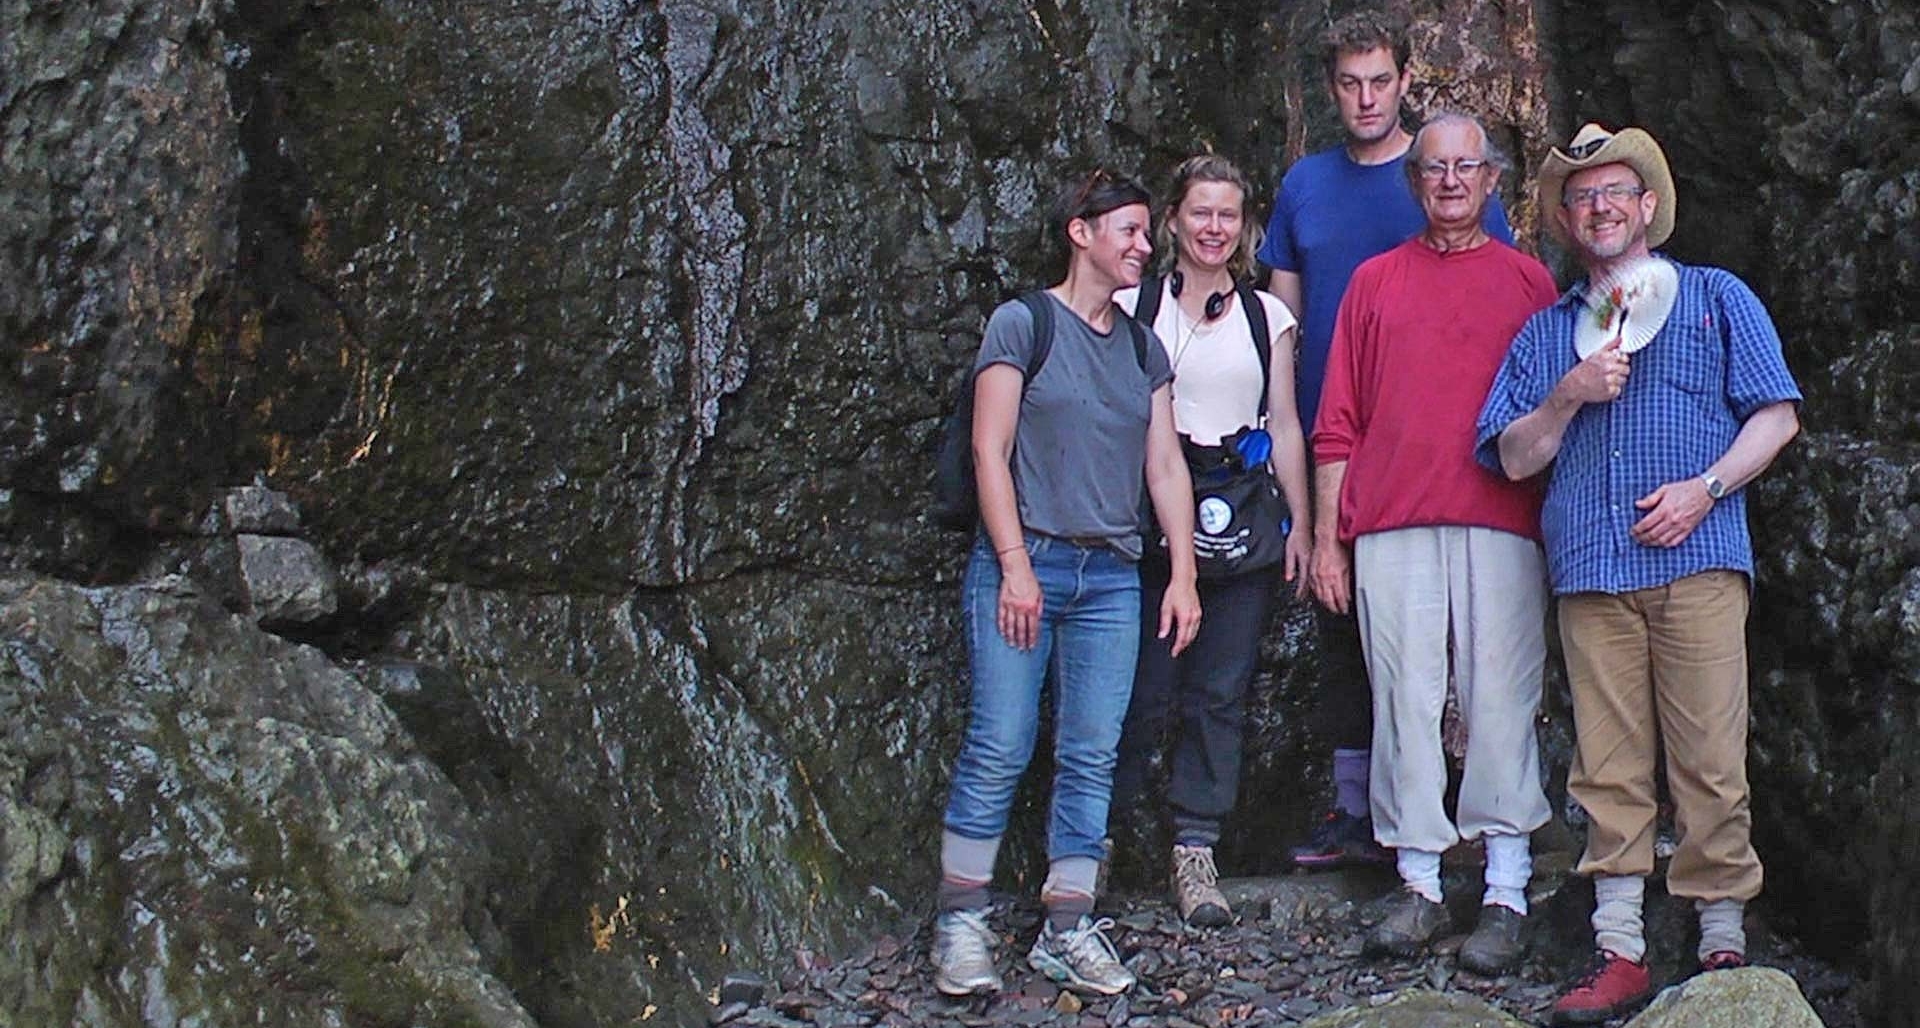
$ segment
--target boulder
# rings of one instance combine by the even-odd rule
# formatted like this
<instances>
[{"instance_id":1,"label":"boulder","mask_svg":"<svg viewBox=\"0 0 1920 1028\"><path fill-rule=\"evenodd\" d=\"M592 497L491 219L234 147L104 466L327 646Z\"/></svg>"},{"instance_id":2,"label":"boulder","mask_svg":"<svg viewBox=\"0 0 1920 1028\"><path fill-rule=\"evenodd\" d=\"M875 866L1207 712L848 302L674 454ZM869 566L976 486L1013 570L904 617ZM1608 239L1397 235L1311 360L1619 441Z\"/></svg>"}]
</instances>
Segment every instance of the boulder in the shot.
<instances>
[{"instance_id":1,"label":"boulder","mask_svg":"<svg viewBox=\"0 0 1920 1028\"><path fill-rule=\"evenodd\" d=\"M497 1028L534 1028L535 1022L485 963L487 878L474 821L454 784L416 749L394 713L355 678L311 648L287 643L195 596L149 587L85 589L30 574L0 573L0 833L0 991L7 999L4 1019L11 1024L467 1024Z\"/></svg>"},{"instance_id":2,"label":"boulder","mask_svg":"<svg viewBox=\"0 0 1920 1028\"><path fill-rule=\"evenodd\" d=\"M310 542L295 538L242 534L236 537L240 574L250 612L262 624L303 624L315 622L334 614L338 607L336 574L330 562Z\"/></svg>"},{"instance_id":3,"label":"boulder","mask_svg":"<svg viewBox=\"0 0 1920 1028\"><path fill-rule=\"evenodd\" d=\"M1524 1028L1524 1022L1471 996L1422 990L1409 990L1377 1005L1349 1007L1313 1017L1304 1022L1303 1028Z\"/></svg>"},{"instance_id":4,"label":"boulder","mask_svg":"<svg viewBox=\"0 0 1920 1028\"><path fill-rule=\"evenodd\" d=\"M1773 968L1749 968L1701 974L1662 991L1642 1012L1627 1022L1627 1028L1823 1028L1823 1024L1790 976Z\"/></svg>"}]
</instances>

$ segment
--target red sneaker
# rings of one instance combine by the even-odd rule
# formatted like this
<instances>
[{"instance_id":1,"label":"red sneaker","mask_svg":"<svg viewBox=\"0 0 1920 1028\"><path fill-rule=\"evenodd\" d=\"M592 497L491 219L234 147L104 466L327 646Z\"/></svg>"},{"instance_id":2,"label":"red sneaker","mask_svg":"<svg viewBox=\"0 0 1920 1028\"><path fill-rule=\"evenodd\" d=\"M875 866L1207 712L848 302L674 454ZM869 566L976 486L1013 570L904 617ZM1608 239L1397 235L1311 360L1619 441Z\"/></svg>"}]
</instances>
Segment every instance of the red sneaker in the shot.
<instances>
[{"instance_id":1,"label":"red sneaker","mask_svg":"<svg viewBox=\"0 0 1920 1028\"><path fill-rule=\"evenodd\" d=\"M1598 952L1586 970L1552 1008L1552 1020L1555 1025L1600 1023L1619 1016L1642 1005L1652 994L1650 972L1645 962L1633 961L1603 949Z\"/></svg>"},{"instance_id":2,"label":"red sneaker","mask_svg":"<svg viewBox=\"0 0 1920 1028\"><path fill-rule=\"evenodd\" d=\"M1743 968L1748 966L1748 961L1742 953L1730 950L1719 950L1711 953L1699 962L1700 971L1705 972Z\"/></svg>"}]
</instances>

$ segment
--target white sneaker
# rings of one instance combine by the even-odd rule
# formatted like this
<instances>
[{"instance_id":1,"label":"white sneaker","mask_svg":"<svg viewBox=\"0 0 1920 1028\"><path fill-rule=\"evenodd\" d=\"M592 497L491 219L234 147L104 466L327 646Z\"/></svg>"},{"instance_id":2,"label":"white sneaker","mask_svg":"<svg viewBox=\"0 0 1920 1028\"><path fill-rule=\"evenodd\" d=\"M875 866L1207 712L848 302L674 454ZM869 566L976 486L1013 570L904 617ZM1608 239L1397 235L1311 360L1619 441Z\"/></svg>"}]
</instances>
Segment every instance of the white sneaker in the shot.
<instances>
[{"instance_id":1,"label":"white sneaker","mask_svg":"<svg viewBox=\"0 0 1920 1028\"><path fill-rule=\"evenodd\" d=\"M1046 922L1028 957L1029 966L1051 980L1071 990L1112 996L1125 992L1135 984L1135 976L1121 962L1115 949L1103 932L1113 926L1112 919L1101 918L1097 921L1083 915L1073 929L1058 933Z\"/></svg>"},{"instance_id":2,"label":"white sneaker","mask_svg":"<svg viewBox=\"0 0 1920 1028\"><path fill-rule=\"evenodd\" d=\"M996 969L993 952L997 940L986 922L985 911L954 910L940 914L936 920L932 957L935 969L934 984L940 992L953 997L1001 991L1002 982Z\"/></svg>"}]
</instances>

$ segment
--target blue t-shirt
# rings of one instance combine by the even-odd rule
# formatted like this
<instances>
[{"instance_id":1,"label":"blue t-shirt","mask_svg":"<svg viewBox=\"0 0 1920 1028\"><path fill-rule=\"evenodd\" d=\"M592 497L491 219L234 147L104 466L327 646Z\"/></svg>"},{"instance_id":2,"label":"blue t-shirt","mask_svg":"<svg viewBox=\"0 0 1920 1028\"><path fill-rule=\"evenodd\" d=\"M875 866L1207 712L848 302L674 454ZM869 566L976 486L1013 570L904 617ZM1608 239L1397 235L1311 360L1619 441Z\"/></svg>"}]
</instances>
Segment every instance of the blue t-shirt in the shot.
<instances>
[{"instance_id":1,"label":"blue t-shirt","mask_svg":"<svg viewBox=\"0 0 1920 1028\"><path fill-rule=\"evenodd\" d=\"M1726 270L1676 264L1679 290L1671 313L1654 339L1634 356L1623 392L1611 402L1584 404L1568 425L1548 475L1541 527L1555 593L1620 593L1661 586L1706 570L1728 569L1752 576L1753 565L1743 489L1723 496L1682 544L1669 548L1639 544L1629 531L1647 513L1634 505L1661 485L1698 476L1727 451L1745 421L1764 406L1803 398L1783 358L1781 340L1762 303L1744 283ZM1526 323L1511 346L1478 419L1475 457L1487 468L1499 472L1498 437L1516 420L1539 407L1558 382L1579 361L1574 342L1578 318L1593 316L1582 282Z\"/></svg>"},{"instance_id":2,"label":"blue t-shirt","mask_svg":"<svg viewBox=\"0 0 1920 1028\"><path fill-rule=\"evenodd\" d=\"M1352 273L1361 263L1398 245L1424 228L1426 217L1413 196L1406 177L1404 155L1377 166L1354 162L1342 145L1298 160L1283 177L1258 259L1271 268L1301 275L1303 303L1301 352L1297 365L1296 397L1304 432L1311 433L1319 402L1338 309ZM1493 195L1483 216L1483 226L1490 236L1510 245L1514 237L1497 194Z\"/></svg>"}]
</instances>

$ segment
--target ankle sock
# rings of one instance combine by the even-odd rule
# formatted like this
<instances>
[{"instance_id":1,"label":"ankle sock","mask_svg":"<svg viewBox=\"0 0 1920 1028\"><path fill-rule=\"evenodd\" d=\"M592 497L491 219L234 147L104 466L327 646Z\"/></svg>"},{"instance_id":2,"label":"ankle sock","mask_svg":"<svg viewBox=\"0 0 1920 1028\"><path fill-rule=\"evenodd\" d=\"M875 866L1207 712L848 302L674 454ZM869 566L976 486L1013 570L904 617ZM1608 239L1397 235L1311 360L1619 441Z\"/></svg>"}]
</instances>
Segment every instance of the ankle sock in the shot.
<instances>
[{"instance_id":1,"label":"ankle sock","mask_svg":"<svg viewBox=\"0 0 1920 1028\"><path fill-rule=\"evenodd\" d=\"M1217 844L1221 836L1222 825L1220 819L1192 813L1175 808L1172 814L1176 845L1211 848Z\"/></svg>"},{"instance_id":2,"label":"ankle sock","mask_svg":"<svg viewBox=\"0 0 1920 1028\"><path fill-rule=\"evenodd\" d=\"M1405 848L1394 850L1398 871L1405 887L1434 903L1442 902L1440 871L1441 853Z\"/></svg>"},{"instance_id":3,"label":"ankle sock","mask_svg":"<svg viewBox=\"0 0 1920 1028\"><path fill-rule=\"evenodd\" d=\"M942 837L941 869L942 873L938 893L939 910L982 910L989 905L989 888L1000 839L974 840L944 830Z\"/></svg>"},{"instance_id":4,"label":"ankle sock","mask_svg":"<svg viewBox=\"0 0 1920 1028\"><path fill-rule=\"evenodd\" d=\"M1532 866L1529 837L1525 835L1487 834L1484 838L1487 859L1483 905L1494 904L1505 906L1524 916L1529 912L1526 890L1531 878Z\"/></svg>"},{"instance_id":5,"label":"ankle sock","mask_svg":"<svg viewBox=\"0 0 1920 1028\"><path fill-rule=\"evenodd\" d=\"M1642 912L1645 880L1639 876L1597 876L1594 880L1596 903L1591 921L1597 947L1633 961L1644 961L1646 949Z\"/></svg>"},{"instance_id":6,"label":"ankle sock","mask_svg":"<svg viewBox=\"0 0 1920 1028\"><path fill-rule=\"evenodd\" d=\"M1056 933L1069 930L1077 925L1080 919L1091 914L1094 908L1095 881L1099 862L1090 858L1068 857L1051 861L1048 878L1042 886L1041 897L1049 924Z\"/></svg>"},{"instance_id":7,"label":"ankle sock","mask_svg":"<svg viewBox=\"0 0 1920 1028\"><path fill-rule=\"evenodd\" d=\"M1746 945L1744 926L1744 900L1722 899L1713 901L1695 900L1695 908L1699 915L1700 939L1697 956L1703 960L1714 952L1730 951L1744 956Z\"/></svg>"},{"instance_id":8,"label":"ankle sock","mask_svg":"<svg viewBox=\"0 0 1920 1028\"><path fill-rule=\"evenodd\" d=\"M1333 755L1333 772L1336 808L1354 817L1365 818L1369 816L1370 749L1335 749Z\"/></svg>"}]
</instances>

